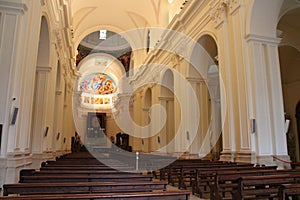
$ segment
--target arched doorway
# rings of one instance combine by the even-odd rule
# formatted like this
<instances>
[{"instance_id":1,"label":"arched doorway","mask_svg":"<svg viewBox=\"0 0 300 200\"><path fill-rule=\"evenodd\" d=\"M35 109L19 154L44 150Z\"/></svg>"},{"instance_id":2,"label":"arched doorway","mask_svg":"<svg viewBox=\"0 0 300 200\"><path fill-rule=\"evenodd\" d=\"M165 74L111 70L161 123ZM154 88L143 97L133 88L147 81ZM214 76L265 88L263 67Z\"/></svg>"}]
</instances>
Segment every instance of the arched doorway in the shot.
<instances>
[{"instance_id":1,"label":"arched doorway","mask_svg":"<svg viewBox=\"0 0 300 200\"><path fill-rule=\"evenodd\" d=\"M278 23L277 27L278 33L278 37L282 38L280 45L278 49L279 54L280 68L284 106L285 115L290 121L289 127L286 132L287 136L288 153L292 161L299 161L300 143L300 138L297 129L297 117L296 108L300 98L300 92L299 94L300 86L300 45L299 47L300 38L295 36L300 35L300 28L299 24L300 16L300 7L296 8L293 6L282 15Z\"/></svg>"},{"instance_id":2,"label":"arched doorway","mask_svg":"<svg viewBox=\"0 0 300 200\"><path fill-rule=\"evenodd\" d=\"M166 113L166 122L162 132L162 145L164 146L168 145L166 149L167 153L174 153L175 151L175 143L170 141L174 140L175 134L175 117L174 96L174 76L172 71L168 69L164 74L162 80L162 84L160 92L161 93L159 98L160 102L160 104L164 106Z\"/></svg>"},{"instance_id":3,"label":"arched doorway","mask_svg":"<svg viewBox=\"0 0 300 200\"><path fill-rule=\"evenodd\" d=\"M46 112L48 95L49 79L51 69L50 62L50 43L48 23L45 17L42 17L41 21L41 25L39 42L37 62L35 80L35 84L33 104L33 110L31 132L31 152L38 157L42 154L47 145L45 145L48 135L51 131L51 128L49 124L46 124L46 118L47 114ZM41 159L40 157L36 159Z\"/></svg>"},{"instance_id":4,"label":"arched doorway","mask_svg":"<svg viewBox=\"0 0 300 200\"><path fill-rule=\"evenodd\" d=\"M218 60L218 51L216 43L213 37L209 35L203 35L197 41L210 58L210 62L205 61L201 60L199 55L195 55L196 51L191 55L195 57L195 62L202 68L196 70L192 65L190 67L187 79L191 84L194 89L198 98L198 102L200 111L200 118L198 134L194 142L191 147L191 154L200 149L199 156L202 157L208 157L215 160L218 160L222 149L221 122L221 110L220 87L219 77Z\"/></svg>"}]
</instances>

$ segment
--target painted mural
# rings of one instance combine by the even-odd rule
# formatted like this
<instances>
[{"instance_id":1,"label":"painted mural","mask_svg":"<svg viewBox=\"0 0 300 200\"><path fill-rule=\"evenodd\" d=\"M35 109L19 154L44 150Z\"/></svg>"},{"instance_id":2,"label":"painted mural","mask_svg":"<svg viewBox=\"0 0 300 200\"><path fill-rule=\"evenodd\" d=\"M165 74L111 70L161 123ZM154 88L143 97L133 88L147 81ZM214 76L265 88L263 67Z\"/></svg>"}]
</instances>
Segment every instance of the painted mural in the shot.
<instances>
[{"instance_id":1,"label":"painted mural","mask_svg":"<svg viewBox=\"0 0 300 200\"><path fill-rule=\"evenodd\" d=\"M82 91L84 93L92 94L96 94L105 95L114 93L116 90L116 84L112 78L108 75L103 73L94 73L96 74L91 74L84 77L80 84L80 91Z\"/></svg>"}]
</instances>

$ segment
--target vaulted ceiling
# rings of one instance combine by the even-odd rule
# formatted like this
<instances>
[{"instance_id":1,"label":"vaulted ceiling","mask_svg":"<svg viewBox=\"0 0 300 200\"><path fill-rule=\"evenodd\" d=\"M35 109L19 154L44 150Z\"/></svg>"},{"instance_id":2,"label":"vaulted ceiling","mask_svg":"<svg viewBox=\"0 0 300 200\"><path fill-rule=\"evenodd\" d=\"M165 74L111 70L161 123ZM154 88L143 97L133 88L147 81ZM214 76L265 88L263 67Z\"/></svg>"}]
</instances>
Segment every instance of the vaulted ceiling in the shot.
<instances>
[{"instance_id":1,"label":"vaulted ceiling","mask_svg":"<svg viewBox=\"0 0 300 200\"><path fill-rule=\"evenodd\" d=\"M90 33L102 29L106 29L118 33L138 28L149 27L165 27L169 22L169 11L172 1L168 0L71 0L71 11L75 46L77 46L84 37ZM182 0L176 0L182 3Z\"/></svg>"}]
</instances>

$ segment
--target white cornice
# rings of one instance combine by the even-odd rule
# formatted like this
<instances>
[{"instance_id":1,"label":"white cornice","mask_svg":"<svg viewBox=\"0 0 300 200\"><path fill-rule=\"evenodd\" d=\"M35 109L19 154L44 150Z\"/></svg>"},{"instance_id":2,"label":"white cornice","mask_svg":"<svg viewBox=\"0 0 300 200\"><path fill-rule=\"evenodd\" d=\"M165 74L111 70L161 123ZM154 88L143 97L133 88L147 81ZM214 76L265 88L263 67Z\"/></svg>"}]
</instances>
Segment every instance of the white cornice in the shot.
<instances>
[{"instance_id":1,"label":"white cornice","mask_svg":"<svg viewBox=\"0 0 300 200\"><path fill-rule=\"evenodd\" d=\"M27 10L27 5L24 3L11 2L9 1L0 0L0 9L1 11L15 13L20 14L24 14Z\"/></svg>"}]
</instances>

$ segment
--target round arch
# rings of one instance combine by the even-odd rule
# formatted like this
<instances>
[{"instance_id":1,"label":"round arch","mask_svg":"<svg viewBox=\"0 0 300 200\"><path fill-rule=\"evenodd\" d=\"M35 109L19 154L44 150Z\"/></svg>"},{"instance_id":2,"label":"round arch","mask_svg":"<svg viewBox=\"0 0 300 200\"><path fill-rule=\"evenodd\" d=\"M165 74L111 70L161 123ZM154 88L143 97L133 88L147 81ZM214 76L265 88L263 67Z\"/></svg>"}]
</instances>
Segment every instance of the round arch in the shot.
<instances>
[{"instance_id":1,"label":"round arch","mask_svg":"<svg viewBox=\"0 0 300 200\"><path fill-rule=\"evenodd\" d=\"M191 147L191 152L196 153L198 149L204 148L211 149L210 154L211 155L200 155L202 158L207 156L214 160L218 160L222 151L221 118L220 82L219 79L220 76L218 64L218 48L216 38L213 33L205 31L207 32L203 32L197 40L197 43L203 48L199 51L196 46L192 53L193 63L197 63L197 66L201 66L201 69L195 69L195 67L190 64L189 69L187 76L189 81L194 85L194 89L198 98L198 102L200 110L200 127L197 133L196 139L193 143ZM203 144L209 133L209 144ZM206 54L201 56L200 54Z\"/></svg>"},{"instance_id":2,"label":"round arch","mask_svg":"<svg viewBox=\"0 0 300 200\"><path fill-rule=\"evenodd\" d=\"M74 46L76 49L79 44L84 38L85 37L89 34L102 29L109 30L119 34L120 33L124 32L124 30L122 30L122 29L115 26L107 25L96 25L98 26L94 26L90 28L86 29L82 32L77 34L75 33L76 36L75 37ZM129 41L127 37L126 39L126 35L125 38L128 42Z\"/></svg>"},{"instance_id":3,"label":"round arch","mask_svg":"<svg viewBox=\"0 0 300 200\"><path fill-rule=\"evenodd\" d=\"M190 65L187 73L187 77L200 77L206 80L209 69L209 66L213 64L218 64L218 60L217 62L218 56L218 49L217 45L216 38L213 34L209 32L205 32L205 34L203 34L197 39L197 43L200 45L201 51L200 53L206 54L202 56L196 55L200 52L193 50L191 55L191 59L193 59L193 63L199 63L198 66L201 66L201 69L195 69L194 66Z\"/></svg>"},{"instance_id":4,"label":"round arch","mask_svg":"<svg viewBox=\"0 0 300 200\"><path fill-rule=\"evenodd\" d=\"M300 17L300 5L295 3L293 4L288 4L288 1L285 1L283 5L282 12L280 16L280 20L278 21L277 28L281 32L280 36L282 39L278 49L279 60L282 89L283 97L284 111L289 118L290 122L290 127L286 129L287 139L288 153L292 161L299 161L300 157L300 135L298 134L296 113L295 109L300 98L299 92L298 92L300 88L299 79L300 68L299 67L300 63L299 59L300 55L300 47L299 45L300 39L296 36L300 34L300 28L299 23Z\"/></svg>"},{"instance_id":5,"label":"round arch","mask_svg":"<svg viewBox=\"0 0 300 200\"><path fill-rule=\"evenodd\" d=\"M43 16L41 18L41 24L39 40L39 47L37 59L37 66L44 66L50 67L50 35L49 30L51 30L48 22L47 17Z\"/></svg>"},{"instance_id":6,"label":"round arch","mask_svg":"<svg viewBox=\"0 0 300 200\"><path fill-rule=\"evenodd\" d=\"M272 3L269 2L271 1L254 0L251 2L250 9L248 15L248 20L246 28L246 35L257 35L271 37L276 37L276 29L280 14L280 13L284 0L272 0ZM268 8L268 12L264 12L266 8ZM263 19L265 20L260 20Z\"/></svg>"},{"instance_id":7,"label":"round arch","mask_svg":"<svg viewBox=\"0 0 300 200\"><path fill-rule=\"evenodd\" d=\"M174 96L173 91L174 93L174 77L173 72L169 69L165 70L162 74L161 81L160 81L162 84L161 89L160 93L161 91L161 96L165 97L169 97Z\"/></svg>"}]
</instances>

